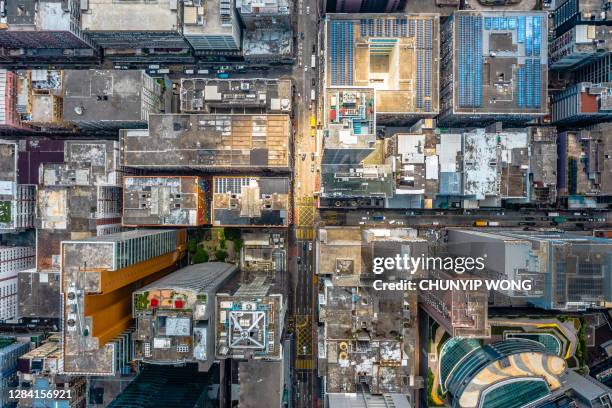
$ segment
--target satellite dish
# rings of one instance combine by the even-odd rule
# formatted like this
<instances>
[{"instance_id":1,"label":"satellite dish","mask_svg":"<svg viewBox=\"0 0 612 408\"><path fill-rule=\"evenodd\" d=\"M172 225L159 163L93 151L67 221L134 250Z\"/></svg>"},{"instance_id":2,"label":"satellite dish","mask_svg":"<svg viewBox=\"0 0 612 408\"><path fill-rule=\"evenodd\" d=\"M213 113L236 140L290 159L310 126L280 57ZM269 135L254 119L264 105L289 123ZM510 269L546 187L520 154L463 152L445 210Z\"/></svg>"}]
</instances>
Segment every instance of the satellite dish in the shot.
<instances>
[{"instance_id":1,"label":"satellite dish","mask_svg":"<svg viewBox=\"0 0 612 408\"><path fill-rule=\"evenodd\" d=\"M84 108L81 106L77 106L74 108L74 112L78 115L83 115L84 111Z\"/></svg>"}]
</instances>

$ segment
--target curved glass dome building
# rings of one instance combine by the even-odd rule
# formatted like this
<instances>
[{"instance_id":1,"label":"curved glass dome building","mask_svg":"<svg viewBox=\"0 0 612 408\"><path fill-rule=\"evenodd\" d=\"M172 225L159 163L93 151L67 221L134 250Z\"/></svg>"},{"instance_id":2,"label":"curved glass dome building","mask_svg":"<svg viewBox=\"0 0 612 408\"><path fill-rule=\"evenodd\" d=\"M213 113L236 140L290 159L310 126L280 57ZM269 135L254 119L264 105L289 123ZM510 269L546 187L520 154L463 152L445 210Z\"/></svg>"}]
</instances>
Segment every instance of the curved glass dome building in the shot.
<instances>
[{"instance_id":1,"label":"curved glass dome building","mask_svg":"<svg viewBox=\"0 0 612 408\"><path fill-rule=\"evenodd\" d=\"M559 376L565 372L566 365L564 360L548 352L544 345L531 340L516 338L482 346L477 339L454 337L447 341L440 350L439 377L442 390L450 394L453 408L517 408L546 397L553 391L561 387Z\"/></svg>"}]
</instances>

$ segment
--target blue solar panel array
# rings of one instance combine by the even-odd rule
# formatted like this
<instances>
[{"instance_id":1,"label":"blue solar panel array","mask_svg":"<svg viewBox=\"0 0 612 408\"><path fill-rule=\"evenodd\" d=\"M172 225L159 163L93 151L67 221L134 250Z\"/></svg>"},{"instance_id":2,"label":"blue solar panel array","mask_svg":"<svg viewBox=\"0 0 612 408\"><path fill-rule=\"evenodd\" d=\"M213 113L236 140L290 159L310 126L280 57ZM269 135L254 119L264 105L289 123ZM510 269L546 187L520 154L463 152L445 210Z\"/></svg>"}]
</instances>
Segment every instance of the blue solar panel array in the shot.
<instances>
[{"instance_id":1,"label":"blue solar panel array","mask_svg":"<svg viewBox=\"0 0 612 408\"><path fill-rule=\"evenodd\" d=\"M540 60L528 58L525 61L524 67L519 67L517 76L517 91L518 107L533 108L539 108L541 104L541 71Z\"/></svg>"},{"instance_id":2,"label":"blue solar panel array","mask_svg":"<svg viewBox=\"0 0 612 408\"><path fill-rule=\"evenodd\" d=\"M516 39L518 44L524 44L524 51L525 60L524 64L517 69L517 86L516 90L518 107L525 108L539 108L541 105L541 56L542 16L529 16L507 17L484 17L484 29L488 31L492 30L507 31L516 31ZM460 77L460 84L465 83L465 77L469 78L469 74L464 72L464 82L461 82L461 74ZM461 89L460 85L460 106L471 106L469 105L462 105ZM460 54L460 69L462 63ZM460 44L465 44L462 40Z\"/></svg>"},{"instance_id":3,"label":"blue solar panel array","mask_svg":"<svg viewBox=\"0 0 612 408\"><path fill-rule=\"evenodd\" d=\"M354 40L354 34L353 21L347 20L332 20L330 30L330 56L331 82L333 86L349 86L353 84L353 66L354 60L353 56ZM364 30L362 25L361 30Z\"/></svg>"},{"instance_id":4,"label":"blue solar panel array","mask_svg":"<svg viewBox=\"0 0 612 408\"><path fill-rule=\"evenodd\" d=\"M458 104L462 107L480 107L482 103L482 36L483 18L479 16L460 16L457 20L459 37L458 76Z\"/></svg>"},{"instance_id":5,"label":"blue solar panel array","mask_svg":"<svg viewBox=\"0 0 612 408\"><path fill-rule=\"evenodd\" d=\"M361 19L359 20L360 32L361 37L415 37L415 20L413 19L408 20L402 16L397 18L377 18Z\"/></svg>"}]
</instances>

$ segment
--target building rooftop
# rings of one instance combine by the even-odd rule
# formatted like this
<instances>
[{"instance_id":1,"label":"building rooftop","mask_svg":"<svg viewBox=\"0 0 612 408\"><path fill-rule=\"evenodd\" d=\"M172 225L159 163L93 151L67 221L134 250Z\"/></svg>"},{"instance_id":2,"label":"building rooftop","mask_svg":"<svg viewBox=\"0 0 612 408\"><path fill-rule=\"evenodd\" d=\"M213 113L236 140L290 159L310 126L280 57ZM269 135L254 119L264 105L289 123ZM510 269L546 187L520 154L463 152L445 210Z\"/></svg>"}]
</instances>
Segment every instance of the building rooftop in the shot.
<instances>
[{"instance_id":1,"label":"building rooftop","mask_svg":"<svg viewBox=\"0 0 612 408\"><path fill-rule=\"evenodd\" d=\"M207 224L204 180L198 177L178 177L165 176L161 177L139 176L125 176L123 180L123 225L142 226L195 226Z\"/></svg>"},{"instance_id":2,"label":"building rooftop","mask_svg":"<svg viewBox=\"0 0 612 408\"><path fill-rule=\"evenodd\" d=\"M290 121L288 115L206 115L168 114L149 116L149 131L123 131L120 138L122 149L122 163L128 167L164 169L191 168L208 171L231 168L235 170L289 169L289 147Z\"/></svg>"},{"instance_id":3,"label":"building rooftop","mask_svg":"<svg viewBox=\"0 0 612 408\"><path fill-rule=\"evenodd\" d=\"M416 230L409 228L374 228L362 229L358 227L325 227L318 230L316 254L318 266L317 273L324 275L332 275L333 285L345 285L354 286L364 279L370 279L374 276L372 272L373 258L388 256L393 257L399 253L410 253L416 256L427 253L426 241L418 237ZM410 278L402 272L388 269L384 272L404 278Z\"/></svg>"},{"instance_id":4,"label":"building rooftop","mask_svg":"<svg viewBox=\"0 0 612 408\"><path fill-rule=\"evenodd\" d=\"M65 70L64 78L63 119L69 122L98 121L143 121L143 84L145 80L152 81L142 70ZM104 20L113 20L105 15ZM146 19L135 19L141 21L146 21Z\"/></svg>"},{"instance_id":5,"label":"building rooftop","mask_svg":"<svg viewBox=\"0 0 612 408\"><path fill-rule=\"evenodd\" d=\"M325 143L326 148L330 147L343 146L350 148L372 143L375 139L376 120L375 115L375 90L370 88L328 88L325 97L325 114L324 119L327 132Z\"/></svg>"},{"instance_id":6,"label":"building rooftop","mask_svg":"<svg viewBox=\"0 0 612 408\"><path fill-rule=\"evenodd\" d=\"M495 196L499 195L499 176L497 171L498 159L497 139L492 135L488 136L484 133L469 133L464 135L463 162L464 166L463 171L464 178L463 183L465 196L474 196L477 200L483 200L487 196Z\"/></svg>"},{"instance_id":7,"label":"building rooftop","mask_svg":"<svg viewBox=\"0 0 612 408\"><path fill-rule=\"evenodd\" d=\"M214 298L218 289L239 270L236 265L217 262L206 262L185 267L141 288L133 293L133 315L137 320L137 327L134 342L136 359L155 364L174 364L188 362L198 362L202 371L207 371L212 363L214 354Z\"/></svg>"},{"instance_id":8,"label":"building rooftop","mask_svg":"<svg viewBox=\"0 0 612 408\"><path fill-rule=\"evenodd\" d=\"M284 371L283 368L284 362L280 361L240 361L238 365L239 393L238 399L240 407L247 408L257 408L262 406L273 407L282 406L284 389L282 388Z\"/></svg>"},{"instance_id":9,"label":"building rooftop","mask_svg":"<svg viewBox=\"0 0 612 408\"><path fill-rule=\"evenodd\" d=\"M491 334L491 327L488 320L488 292L484 289L477 290L436 290L424 291L419 294L424 300L419 304L453 337L480 338L489 338ZM471 280L478 278L462 275L450 274L443 271L429 271L429 278L442 280L455 279Z\"/></svg>"},{"instance_id":10,"label":"building rooftop","mask_svg":"<svg viewBox=\"0 0 612 408\"><path fill-rule=\"evenodd\" d=\"M183 78L181 81L180 96L182 112L221 113L231 113L235 109L241 112L248 112L252 110L256 113L278 113L291 111L291 80L264 79L226 80L198 78Z\"/></svg>"},{"instance_id":11,"label":"building rooftop","mask_svg":"<svg viewBox=\"0 0 612 408\"><path fill-rule=\"evenodd\" d=\"M176 32L180 30L180 22L177 10L177 0L158 0L154 2L139 0L126 2L105 0L89 0L81 16L81 28L85 31L105 31L109 32L118 31L165 31Z\"/></svg>"},{"instance_id":12,"label":"building rooftop","mask_svg":"<svg viewBox=\"0 0 612 408\"><path fill-rule=\"evenodd\" d=\"M64 10L64 5L60 2L49 0L21 0L19 1L11 1L5 2L6 12L6 21L9 25L9 29L21 30L40 30L59 31L70 30L70 15L68 11Z\"/></svg>"},{"instance_id":13,"label":"building rooftop","mask_svg":"<svg viewBox=\"0 0 612 408\"><path fill-rule=\"evenodd\" d=\"M290 182L288 178L274 177L213 177L212 224L222 226L269 226L286 227L289 223L289 200Z\"/></svg>"},{"instance_id":14,"label":"building rooftop","mask_svg":"<svg viewBox=\"0 0 612 408\"><path fill-rule=\"evenodd\" d=\"M248 230L242 230L241 237L243 241L242 248L242 252L240 257L242 274L265 274L272 278L280 277L287 267L287 239L286 232L278 230L270 231Z\"/></svg>"},{"instance_id":15,"label":"building rooftop","mask_svg":"<svg viewBox=\"0 0 612 408\"><path fill-rule=\"evenodd\" d=\"M362 393L326 393L327 399L330 408L367 408L381 404L384 405L391 401L391 406L398 408L413 408L405 395L400 393L394 393L378 395L368 395L365 399Z\"/></svg>"},{"instance_id":16,"label":"building rooftop","mask_svg":"<svg viewBox=\"0 0 612 408\"><path fill-rule=\"evenodd\" d=\"M512 11L456 11L453 16L453 43L448 45L453 48L453 75L454 81L453 114L501 114L542 115L546 113L547 87L542 85L547 83L548 61L547 54L548 34L546 13L537 11L526 12Z\"/></svg>"},{"instance_id":17,"label":"building rooftop","mask_svg":"<svg viewBox=\"0 0 612 408\"><path fill-rule=\"evenodd\" d=\"M347 14L328 14L326 28L326 87L338 87L352 86L373 88L376 92L375 104L377 114L434 114L438 112L439 106L438 97L439 15L435 14L403 15L361 14L359 19Z\"/></svg>"},{"instance_id":18,"label":"building rooftop","mask_svg":"<svg viewBox=\"0 0 612 408\"><path fill-rule=\"evenodd\" d=\"M243 52L245 59L268 58L293 58L293 40L292 31L282 29L278 30L262 29L248 30L243 33Z\"/></svg>"},{"instance_id":19,"label":"building rooftop","mask_svg":"<svg viewBox=\"0 0 612 408\"><path fill-rule=\"evenodd\" d=\"M183 33L185 36L220 35L234 35L237 28L236 13L233 9L233 2L229 0L213 0L207 1L199 2L200 6L195 4L199 3L195 1L188 1L183 3Z\"/></svg>"},{"instance_id":20,"label":"building rooftop","mask_svg":"<svg viewBox=\"0 0 612 408\"><path fill-rule=\"evenodd\" d=\"M236 7L241 14L253 14L257 15L264 14L289 14L290 10L290 5L288 0L268 0L264 2L257 0L236 0Z\"/></svg>"},{"instance_id":21,"label":"building rooftop","mask_svg":"<svg viewBox=\"0 0 612 408\"><path fill-rule=\"evenodd\" d=\"M282 337L285 308L283 297L265 276L257 276L251 282L243 283L232 293L225 293L220 290L216 296L216 311L217 321L215 329L215 348L217 358L261 359L278 360L282 358Z\"/></svg>"}]
</instances>

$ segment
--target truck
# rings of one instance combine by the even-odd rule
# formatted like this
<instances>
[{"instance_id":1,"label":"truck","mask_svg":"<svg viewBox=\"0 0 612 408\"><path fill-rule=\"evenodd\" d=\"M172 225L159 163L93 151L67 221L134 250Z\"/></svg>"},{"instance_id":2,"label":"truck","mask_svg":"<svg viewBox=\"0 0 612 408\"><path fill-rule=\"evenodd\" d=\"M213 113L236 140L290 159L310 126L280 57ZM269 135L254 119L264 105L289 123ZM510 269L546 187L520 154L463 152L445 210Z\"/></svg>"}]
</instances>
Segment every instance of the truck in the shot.
<instances>
[{"instance_id":1,"label":"truck","mask_svg":"<svg viewBox=\"0 0 612 408\"><path fill-rule=\"evenodd\" d=\"M311 68L313 68L313 70L316 66L316 56L317 55L313 54L311 56Z\"/></svg>"},{"instance_id":2,"label":"truck","mask_svg":"<svg viewBox=\"0 0 612 408\"><path fill-rule=\"evenodd\" d=\"M222 79L228 79L230 78L230 74L228 73L218 73L217 76L217 78Z\"/></svg>"},{"instance_id":3,"label":"truck","mask_svg":"<svg viewBox=\"0 0 612 408\"><path fill-rule=\"evenodd\" d=\"M310 118L310 124L311 128L316 128L316 119L314 115L311 115Z\"/></svg>"},{"instance_id":4,"label":"truck","mask_svg":"<svg viewBox=\"0 0 612 408\"><path fill-rule=\"evenodd\" d=\"M476 220L475 222L474 220L473 226L478 227L486 227L488 225L487 221L483 220Z\"/></svg>"},{"instance_id":5,"label":"truck","mask_svg":"<svg viewBox=\"0 0 612 408\"><path fill-rule=\"evenodd\" d=\"M311 101L315 101L316 97L316 94L315 89L311 89Z\"/></svg>"}]
</instances>

